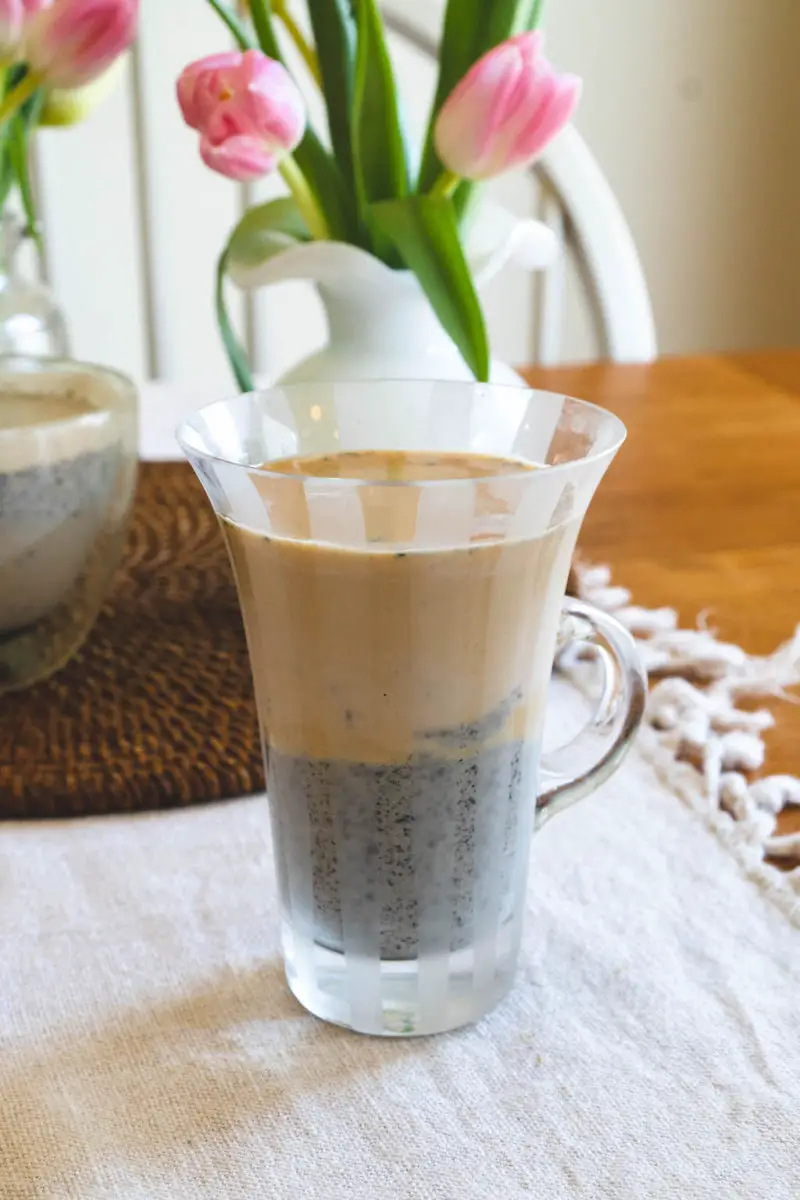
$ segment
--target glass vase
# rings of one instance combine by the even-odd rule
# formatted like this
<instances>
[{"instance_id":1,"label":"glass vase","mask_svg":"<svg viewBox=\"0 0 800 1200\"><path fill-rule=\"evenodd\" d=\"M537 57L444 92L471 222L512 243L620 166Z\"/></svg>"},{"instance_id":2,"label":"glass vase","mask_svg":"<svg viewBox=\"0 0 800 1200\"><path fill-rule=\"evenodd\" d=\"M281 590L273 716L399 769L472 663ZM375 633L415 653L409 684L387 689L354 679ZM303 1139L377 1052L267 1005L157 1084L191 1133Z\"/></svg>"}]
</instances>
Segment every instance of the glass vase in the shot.
<instances>
[{"instance_id":1,"label":"glass vase","mask_svg":"<svg viewBox=\"0 0 800 1200\"><path fill-rule=\"evenodd\" d=\"M69 339L65 317L47 285L32 277L26 270L26 259L29 245L32 241L19 217L13 213L5 212L0 219L0 355L66 358L70 353Z\"/></svg>"}]
</instances>

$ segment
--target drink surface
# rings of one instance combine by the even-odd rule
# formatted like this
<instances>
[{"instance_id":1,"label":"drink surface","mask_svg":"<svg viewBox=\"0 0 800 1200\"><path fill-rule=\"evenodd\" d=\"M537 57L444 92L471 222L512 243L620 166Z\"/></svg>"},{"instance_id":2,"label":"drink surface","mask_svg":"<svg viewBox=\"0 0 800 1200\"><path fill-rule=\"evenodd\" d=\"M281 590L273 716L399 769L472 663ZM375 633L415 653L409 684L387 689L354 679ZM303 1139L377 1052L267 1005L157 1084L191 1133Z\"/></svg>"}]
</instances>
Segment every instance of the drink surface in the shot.
<instances>
[{"instance_id":1,"label":"drink surface","mask_svg":"<svg viewBox=\"0 0 800 1200\"><path fill-rule=\"evenodd\" d=\"M292 457L265 463L265 468L279 473L312 477L336 478L374 482L414 482L480 479L515 474L535 469L534 465L521 460L474 453L456 452L359 450L317 455Z\"/></svg>"}]
</instances>

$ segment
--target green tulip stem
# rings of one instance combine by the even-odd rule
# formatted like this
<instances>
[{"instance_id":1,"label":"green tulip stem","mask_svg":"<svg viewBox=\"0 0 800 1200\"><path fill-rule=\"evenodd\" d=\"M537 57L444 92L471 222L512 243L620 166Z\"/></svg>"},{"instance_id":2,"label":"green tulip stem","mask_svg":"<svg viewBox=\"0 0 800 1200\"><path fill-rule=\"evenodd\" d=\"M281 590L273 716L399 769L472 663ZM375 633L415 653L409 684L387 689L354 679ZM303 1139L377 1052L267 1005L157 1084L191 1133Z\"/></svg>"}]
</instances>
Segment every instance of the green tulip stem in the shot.
<instances>
[{"instance_id":1,"label":"green tulip stem","mask_svg":"<svg viewBox=\"0 0 800 1200\"><path fill-rule=\"evenodd\" d=\"M273 10L275 17L283 23L287 33L301 56L317 86L322 90L323 82L318 57L312 45L307 41L295 19L289 11L285 0L273 0Z\"/></svg>"},{"instance_id":2,"label":"green tulip stem","mask_svg":"<svg viewBox=\"0 0 800 1200\"><path fill-rule=\"evenodd\" d=\"M33 72L28 72L18 84L5 96L0 104L0 128L32 97L43 81L39 75Z\"/></svg>"},{"instance_id":3,"label":"green tulip stem","mask_svg":"<svg viewBox=\"0 0 800 1200\"><path fill-rule=\"evenodd\" d=\"M312 237L317 240L331 240L331 234L324 216L304 175L291 155L287 155L281 162L279 170L297 204Z\"/></svg>"},{"instance_id":4,"label":"green tulip stem","mask_svg":"<svg viewBox=\"0 0 800 1200\"><path fill-rule=\"evenodd\" d=\"M435 181L431 189L429 194L434 197L441 198L447 198L452 197L462 180L460 176L448 170L444 170Z\"/></svg>"}]
</instances>

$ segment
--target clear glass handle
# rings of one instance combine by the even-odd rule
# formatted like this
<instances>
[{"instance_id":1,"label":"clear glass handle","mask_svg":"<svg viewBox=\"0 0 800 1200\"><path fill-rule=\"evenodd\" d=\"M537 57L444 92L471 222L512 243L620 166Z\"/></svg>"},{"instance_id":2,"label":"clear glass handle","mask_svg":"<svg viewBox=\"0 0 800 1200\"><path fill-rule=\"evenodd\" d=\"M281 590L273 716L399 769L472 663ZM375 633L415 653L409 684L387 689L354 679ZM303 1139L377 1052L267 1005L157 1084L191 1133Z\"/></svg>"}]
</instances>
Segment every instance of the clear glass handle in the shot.
<instances>
[{"instance_id":1,"label":"clear glass handle","mask_svg":"<svg viewBox=\"0 0 800 1200\"><path fill-rule=\"evenodd\" d=\"M559 648L576 644L600 661L604 674L603 690L595 713L590 723L568 744L542 756L540 767L540 791L536 804L536 826L540 826L551 817L592 792L617 769L630 747L644 714L647 694L647 680L632 636L617 620L591 605L568 597L564 600Z\"/></svg>"}]
</instances>

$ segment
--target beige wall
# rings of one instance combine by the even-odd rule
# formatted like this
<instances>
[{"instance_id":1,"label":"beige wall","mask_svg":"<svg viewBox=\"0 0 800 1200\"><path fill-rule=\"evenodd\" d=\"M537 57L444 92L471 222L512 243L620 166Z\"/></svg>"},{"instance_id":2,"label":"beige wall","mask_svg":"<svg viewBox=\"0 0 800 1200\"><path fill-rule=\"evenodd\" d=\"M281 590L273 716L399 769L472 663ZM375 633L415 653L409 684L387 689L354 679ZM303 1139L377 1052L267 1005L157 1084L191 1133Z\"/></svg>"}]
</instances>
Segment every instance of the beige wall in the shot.
<instances>
[{"instance_id":1,"label":"beige wall","mask_svg":"<svg viewBox=\"0 0 800 1200\"><path fill-rule=\"evenodd\" d=\"M800 0L602 0L550 0L548 24L552 57L585 76L586 93L578 125L599 158L626 211L646 269L654 301L660 345L668 353L800 342L800 109Z\"/></svg>"}]
</instances>

